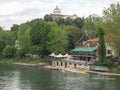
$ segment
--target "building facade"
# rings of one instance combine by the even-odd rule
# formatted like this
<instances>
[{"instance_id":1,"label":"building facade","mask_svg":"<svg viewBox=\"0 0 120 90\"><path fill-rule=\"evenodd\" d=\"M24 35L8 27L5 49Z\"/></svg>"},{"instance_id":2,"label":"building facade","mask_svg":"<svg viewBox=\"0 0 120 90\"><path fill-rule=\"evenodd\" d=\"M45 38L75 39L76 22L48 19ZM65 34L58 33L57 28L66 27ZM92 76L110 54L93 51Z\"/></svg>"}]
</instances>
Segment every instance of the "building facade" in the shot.
<instances>
[{"instance_id":1,"label":"building facade","mask_svg":"<svg viewBox=\"0 0 120 90\"><path fill-rule=\"evenodd\" d=\"M75 19L78 17L76 14L72 15L65 15L61 14L61 11L58 7L57 5L56 7L50 15L53 19L54 21L56 18L60 18L64 19L68 18Z\"/></svg>"}]
</instances>

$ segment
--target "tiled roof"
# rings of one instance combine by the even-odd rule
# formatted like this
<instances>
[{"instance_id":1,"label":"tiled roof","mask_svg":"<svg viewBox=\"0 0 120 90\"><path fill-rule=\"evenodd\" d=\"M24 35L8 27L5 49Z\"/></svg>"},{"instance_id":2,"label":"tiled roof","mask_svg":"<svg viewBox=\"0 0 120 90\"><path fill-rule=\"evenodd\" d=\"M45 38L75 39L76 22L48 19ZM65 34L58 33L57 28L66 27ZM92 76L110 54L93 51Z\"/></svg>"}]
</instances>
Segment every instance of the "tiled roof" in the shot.
<instances>
[{"instance_id":1,"label":"tiled roof","mask_svg":"<svg viewBox=\"0 0 120 90\"><path fill-rule=\"evenodd\" d=\"M87 42L98 42L99 40L99 38L95 38L87 40Z\"/></svg>"},{"instance_id":2,"label":"tiled roof","mask_svg":"<svg viewBox=\"0 0 120 90\"><path fill-rule=\"evenodd\" d=\"M111 34L108 34L104 35L104 41L112 41L114 35L110 33ZM99 40L99 38L95 38L87 40L87 42L98 42Z\"/></svg>"}]
</instances>

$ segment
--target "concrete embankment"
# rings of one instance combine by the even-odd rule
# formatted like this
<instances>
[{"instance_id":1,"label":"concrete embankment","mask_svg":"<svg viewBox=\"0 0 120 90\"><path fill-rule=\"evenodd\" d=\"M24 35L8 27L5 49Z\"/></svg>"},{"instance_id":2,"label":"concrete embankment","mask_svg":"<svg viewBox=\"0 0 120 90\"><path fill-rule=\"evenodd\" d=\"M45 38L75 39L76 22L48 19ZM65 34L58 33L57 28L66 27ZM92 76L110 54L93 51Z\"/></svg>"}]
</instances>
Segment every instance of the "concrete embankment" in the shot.
<instances>
[{"instance_id":1,"label":"concrete embankment","mask_svg":"<svg viewBox=\"0 0 120 90\"><path fill-rule=\"evenodd\" d=\"M92 74L96 74L104 76L120 76L120 74L107 72L103 72L91 71L78 70L74 69L61 68L55 67L48 65L43 67L45 68L55 70L59 70L59 71L63 70L69 72L77 73L84 74L90 74L88 73Z\"/></svg>"},{"instance_id":2,"label":"concrete embankment","mask_svg":"<svg viewBox=\"0 0 120 90\"><path fill-rule=\"evenodd\" d=\"M60 68L48 65L43 67L44 68L54 70L62 71L63 73L63 71L66 72L78 73L83 74L87 74L86 71L81 70L83 71L74 69L63 68Z\"/></svg>"},{"instance_id":3,"label":"concrete embankment","mask_svg":"<svg viewBox=\"0 0 120 90\"><path fill-rule=\"evenodd\" d=\"M93 71L89 71L86 73L96 74L104 76L120 76L120 74L107 72L99 72Z\"/></svg>"}]
</instances>

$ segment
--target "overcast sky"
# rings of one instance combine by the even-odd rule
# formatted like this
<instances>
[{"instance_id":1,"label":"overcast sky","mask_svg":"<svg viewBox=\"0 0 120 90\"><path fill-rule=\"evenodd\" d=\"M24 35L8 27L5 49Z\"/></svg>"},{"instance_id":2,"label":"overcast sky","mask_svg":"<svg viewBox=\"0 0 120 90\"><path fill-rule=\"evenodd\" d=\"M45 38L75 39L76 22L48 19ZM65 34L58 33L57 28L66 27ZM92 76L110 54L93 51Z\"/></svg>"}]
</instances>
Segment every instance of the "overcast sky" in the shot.
<instances>
[{"instance_id":1,"label":"overcast sky","mask_svg":"<svg viewBox=\"0 0 120 90\"><path fill-rule=\"evenodd\" d=\"M10 29L10 27L14 24L18 24L23 23L27 21L29 21L36 18L44 18L42 17L46 14L49 14L53 12L53 10L56 6L57 5L61 10L62 14L71 15L76 14L81 17L83 16L86 17L90 15L91 14L95 14L102 15L103 8L105 7L107 8L110 4L120 2L119 0L0 0L0 26L4 28L5 29Z\"/></svg>"}]
</instances>

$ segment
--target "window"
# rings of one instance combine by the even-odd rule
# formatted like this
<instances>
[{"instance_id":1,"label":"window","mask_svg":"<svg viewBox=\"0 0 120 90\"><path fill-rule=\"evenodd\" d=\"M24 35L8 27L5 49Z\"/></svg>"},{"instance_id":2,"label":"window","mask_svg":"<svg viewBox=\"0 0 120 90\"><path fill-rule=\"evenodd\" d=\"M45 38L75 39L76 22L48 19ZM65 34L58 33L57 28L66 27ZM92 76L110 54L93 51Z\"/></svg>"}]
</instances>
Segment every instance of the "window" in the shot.
<instances>
[{"instance_id":1,"label":"window","mask_svg":"<svg viewBox=\"0 0 120 90\"><path fill-rule=\"evenodd\" d=\"M63 65L62 61L61 63L61 67Z\"/></svg>"},{"instance_id":2,"label":"window","mask_svg":"<svg viewBox=\"0 0 120 90\"><path fill-rule=\"evenodd\" d=\"M112 54L112 50L107 50L107 54Z\"/></svg>"}]
</instances>

